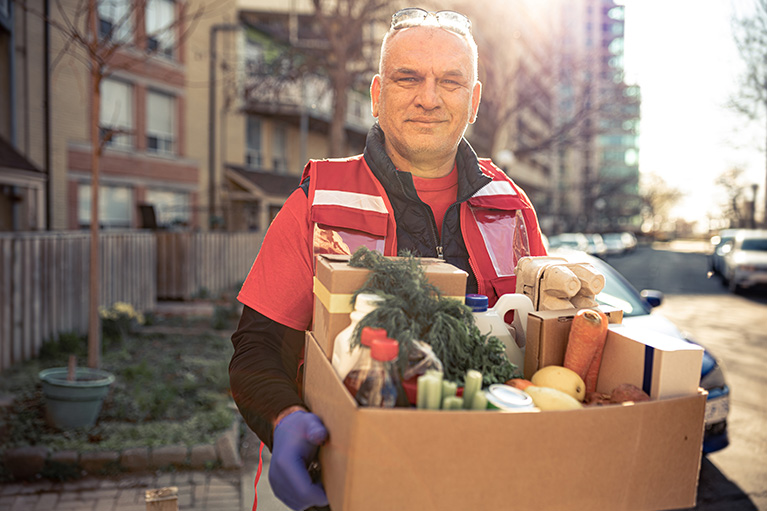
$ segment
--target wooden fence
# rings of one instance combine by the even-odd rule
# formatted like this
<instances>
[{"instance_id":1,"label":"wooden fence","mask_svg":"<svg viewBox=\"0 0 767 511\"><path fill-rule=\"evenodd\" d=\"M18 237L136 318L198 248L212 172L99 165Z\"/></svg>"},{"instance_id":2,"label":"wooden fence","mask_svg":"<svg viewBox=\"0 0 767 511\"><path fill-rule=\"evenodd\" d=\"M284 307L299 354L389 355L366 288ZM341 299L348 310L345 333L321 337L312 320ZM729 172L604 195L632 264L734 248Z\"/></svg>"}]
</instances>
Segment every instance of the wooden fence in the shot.
<instances>
[{"instance_id":1,"label":"wooden fence","mask_svg":"<svg viewBox=\"0 0 767 511\"><path fill-rule=\"evenodd\" d=\"M87 333L88 319L89 232L4 233L0 234L0 371L37 355L43 343L64 332ZM205 294L215 295L235 287L244 280L260 246L262 236L252 233L158 233L139 231L107 231L100 234L101 271L100 304L107 307L118 301L130 303L139 311L150 312L155 308L158 299L188 299Z\"/></svg>"},{"instance_id":2,"label":"wooden fence","mask_svg":"<svg viewBox=\"0 0 767 511\"><path fill-rule=\"evenodd\" d=\"M56 337L63 332L86 333L88 326L90 235L84 232L5 233L0 236L0 370L37 355L43 342ZM101 270L100 305L108 306L117 301L129 302L138 310L152 310L156 303L155 240L151 233L133 232L111 232L100 235Z\"/></svg>"},{"instance_id":3,"label":"wooden fence","mask_svg":"<svg viewBox=\"0 0 767 511\"><path fill-rule=\"evenodd\" d=\"M176 299L187 300L204 295L215 295L243 282L260 247L262 235L248 232L234 233L220 233L216 232L200 233L183 232L179 233L157 233L157 293L159 299Z\"/></svg>"}]
</instances>

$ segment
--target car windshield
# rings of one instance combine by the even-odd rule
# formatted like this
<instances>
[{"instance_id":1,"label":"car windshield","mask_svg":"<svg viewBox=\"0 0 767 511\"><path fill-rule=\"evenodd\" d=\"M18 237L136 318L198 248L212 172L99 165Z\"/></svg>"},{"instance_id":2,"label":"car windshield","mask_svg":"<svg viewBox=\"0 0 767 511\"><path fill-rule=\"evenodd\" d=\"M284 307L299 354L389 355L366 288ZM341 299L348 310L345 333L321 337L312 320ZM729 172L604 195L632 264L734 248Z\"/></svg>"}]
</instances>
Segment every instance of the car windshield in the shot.
<instances>
[{"instance_id":1,"label":"car windshield","mask_svg":"<svg viewBox=\"0 0 767 511\"><path fill-rule=\"evenodd\" d=\"M767 239L745 239L742 244L741 249L748 251L767 251Z\"/></svg>"},{"instance_id":2,"label":"car windshield","mask_svg":"<svg viewBox=\"0 0 767 511\"><path fill-rule=\"evenodd\" d=\"M601 304L607 305L622 309L625 317L639 316L649 314L649 309L636 291L611 267L596 260L593 264L605 275L605 287L596 297L597 301Z\"/></svg>"}]
</instances>

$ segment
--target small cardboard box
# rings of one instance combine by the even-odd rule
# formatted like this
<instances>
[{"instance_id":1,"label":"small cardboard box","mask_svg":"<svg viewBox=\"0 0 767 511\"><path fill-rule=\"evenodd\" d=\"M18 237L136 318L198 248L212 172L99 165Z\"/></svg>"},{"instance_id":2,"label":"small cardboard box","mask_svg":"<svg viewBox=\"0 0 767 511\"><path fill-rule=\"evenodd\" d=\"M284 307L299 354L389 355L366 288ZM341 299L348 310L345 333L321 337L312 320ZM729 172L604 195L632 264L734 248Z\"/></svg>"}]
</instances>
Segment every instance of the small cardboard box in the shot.
<instances>
[{"instance_id":1,"label":"small cardboard box","mask_svg":"<svg viewBox=\"0 0 767 511\"><path fill-rule=\"evenodd\" d=\"M551 365L563 365L565 352L569 333L573 318L579 309L563 309L559 310L538 311L528 314L527 333L525 352L524 377L529 380L538 369ZM598 308L606 314L611 324L617 324L622 322L623 310L603 305Z\"/></svg>"},{"instance_id":2,"label":"small cardboard box","mask_svg":"<svg viewBox=\"0 0 767 511\"><path fill-rule=\"evenodd\" d=\"M430 511L512 509L516 511L579 510L662 510L694 506L701 456L706 392L701 390L691 396L631 404L597 407L580 410L517 413L496 411L439 411L359 408L338 377L314 336L308 333L306 353L305 398L309 408L323 420L330 437L319 453L323 481L332 511Z\"/></svg>"},{"instance_id":3,"label":"small cardboard box","mask_svg":"<svg viewBox=\"0 0 767 511\"><path fill-rule=\"evenodd\" d=\"M339 255L318 255L316 261L316 268L314 282L315 303L312 330L318 342L328 357L332 356L334 340L338 333L351 323L349 314L353 311L352 295L365 284L370 272L366 269L348 266L349 256ZM467 273L441 260L432 258L422 258L418 261L423 265L428 281L439 288L443 296L457 299L463 302L465 300Z\"/></svg>"},{"instance_id":4,"label":"small cardboard box","mask_svg":"<svg viewBox=\"0 0 767 511\"><path fill-rule=\"evenodd\" d=\"M642 389L654 399L660 399L694 394L699 386L704 348L671 336L653 331L622 325L610 325L603 358L607 358L612 362L600 369L597 390L607 393L621 383L630 383Z\"/></svg>"}]
</instances>

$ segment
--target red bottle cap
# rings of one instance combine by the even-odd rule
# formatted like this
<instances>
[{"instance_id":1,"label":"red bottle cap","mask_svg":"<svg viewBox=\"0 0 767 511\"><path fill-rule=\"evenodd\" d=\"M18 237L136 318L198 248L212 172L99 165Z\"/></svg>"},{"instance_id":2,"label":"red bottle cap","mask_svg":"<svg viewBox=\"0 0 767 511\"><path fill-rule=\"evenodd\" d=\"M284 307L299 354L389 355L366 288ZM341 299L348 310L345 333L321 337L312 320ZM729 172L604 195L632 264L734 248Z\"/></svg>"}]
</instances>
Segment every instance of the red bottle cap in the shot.
<instances>
[{"instance_id":1,"label":"red bottle cap","mask_svg":"<svg viewBox=\"0 0 767 511\"><path fill-rule=\"evenodd\" d=\"M399 350L399 345L397 341L388 337L383 339L374 339L371 346L371 355L373 359L381 361L391 361L397 358Z\"/></svg>"},{"instance_id":2,"label":"red bottle cap","mask_svg":"<svg viewBox=\"0 0 767 511\"><path fill-rule=\"evenodd\" d=\"M387 337L387 333L385 329L381 328L368 327L364 327L360 335L360 341L362 345L370 347L374 339L382 339Z\"/></svg>"}]
</instances>

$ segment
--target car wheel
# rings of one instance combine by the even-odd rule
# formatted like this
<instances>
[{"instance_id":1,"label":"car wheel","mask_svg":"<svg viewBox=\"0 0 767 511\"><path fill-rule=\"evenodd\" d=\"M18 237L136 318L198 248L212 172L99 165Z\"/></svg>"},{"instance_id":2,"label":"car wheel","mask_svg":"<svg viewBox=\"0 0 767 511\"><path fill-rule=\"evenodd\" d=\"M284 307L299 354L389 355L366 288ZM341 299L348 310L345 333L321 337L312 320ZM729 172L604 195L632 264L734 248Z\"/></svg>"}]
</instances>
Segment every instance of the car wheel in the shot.
<instances>
[{"instance_id":1,"label":"car wheel","mask_svg":"<svg viewBox=\"0 0 767 511\"><path fill-rule=\"evenodd\" d=\"M729 291L735 294L738 294L740 290L740 286L738 284L735 280L731 278L728 282L728 287Z\"/></svg>"}]
</instances>

